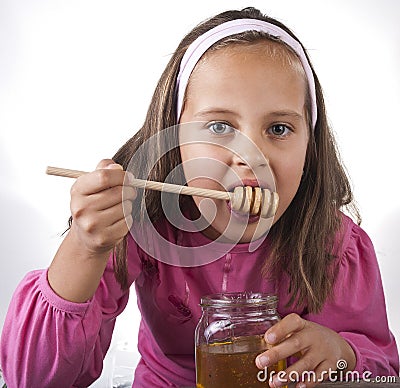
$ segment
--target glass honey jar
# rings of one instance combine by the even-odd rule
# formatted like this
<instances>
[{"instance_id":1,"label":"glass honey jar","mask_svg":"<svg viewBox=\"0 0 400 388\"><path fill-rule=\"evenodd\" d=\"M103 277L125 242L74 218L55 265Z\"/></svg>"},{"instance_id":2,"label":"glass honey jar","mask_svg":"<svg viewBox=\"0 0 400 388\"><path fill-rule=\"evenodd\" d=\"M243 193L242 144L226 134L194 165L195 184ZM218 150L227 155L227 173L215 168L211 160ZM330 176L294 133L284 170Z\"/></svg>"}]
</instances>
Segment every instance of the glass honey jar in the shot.
<instances>
[{"instance_id":1,"label":"glass honey jar","mask_svg":"<svg viewBox=\"0 0 400 388\"><path fill-rule=\"evenodd\" d=\"M282 360L261 372L257 367L254 361L258 355L267 349L267 344L264 339L265 332L280 320L277 310L277 296L269 294L253 293L224 293L205 296L201 298L202 315L195 331L196 359L196 388L268 387L269 376L271 372L278 373L286 368L286 360Z\"/></svg>"}]
</instances>

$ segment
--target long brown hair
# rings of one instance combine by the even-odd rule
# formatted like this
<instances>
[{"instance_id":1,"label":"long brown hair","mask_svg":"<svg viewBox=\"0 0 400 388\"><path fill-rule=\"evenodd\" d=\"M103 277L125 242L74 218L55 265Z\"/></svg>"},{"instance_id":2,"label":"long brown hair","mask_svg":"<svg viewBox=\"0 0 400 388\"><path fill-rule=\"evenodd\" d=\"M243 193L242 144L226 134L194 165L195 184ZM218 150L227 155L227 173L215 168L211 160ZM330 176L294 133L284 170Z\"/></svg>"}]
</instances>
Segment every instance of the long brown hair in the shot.
<instances>
[{"instance_id":1,"label":"long brown hair","mask_svg":"<svg viewBox=\"0 0 400 388\"><path fill-rule=\"evenodd\" d=\"M358 212L353 202L351 187L339 157L336 145L327 121L321 86L313 69L317 97L318 117L314 131L310 131L310 135L303 175L297 194L286 211L270 230L269 235L272 249L265 263L263 275L278 279L286 272L290 279L289 292L291 296L289 304L305 306L309 311L318 312L330 294L334 280L334 257L339 253L334 250L334 238L341 225L340 208L345 207L360 221ZM172 56L156 87L142 128L118 150L113 159L126 169L135 153L147 140L161 131L177 124L175 83L181 60L188 46L199 36L215 26L228 21L241 18L251 18L263 20L278 26L298 40L288 28L278 21L264 15L256 8L246 8L221 13L197 26L185 36ZM143 178L164 181L170 172L181 165L181 160L178 145L178 134L176 129L170 137L171 144L167 145L160 141L149 152L153 153L152 166L146 156L146 152L141 152L136 161L134 174L138 177L149 171ZM154 191L140 191L133 211L139 215L144 206L152 221L156 221L163 216L159 193ZM122 288L127 289L127 237L116 247L115 262L115 275ZM258 39L272 39L255 33L245 34L241 36L245 42ZM172 150L164 155L164 149Z\"/></svg>"}]
</instances>

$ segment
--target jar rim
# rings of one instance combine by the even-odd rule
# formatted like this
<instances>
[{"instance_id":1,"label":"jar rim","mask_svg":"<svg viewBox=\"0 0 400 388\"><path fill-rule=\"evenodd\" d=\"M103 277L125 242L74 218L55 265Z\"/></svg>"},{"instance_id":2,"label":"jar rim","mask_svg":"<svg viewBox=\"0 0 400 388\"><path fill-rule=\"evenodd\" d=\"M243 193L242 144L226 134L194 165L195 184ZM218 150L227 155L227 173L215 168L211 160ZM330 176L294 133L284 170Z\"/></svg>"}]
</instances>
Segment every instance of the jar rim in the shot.
<instances>
[{"instance_id":1,"label":"jar rim","mask_svg":"<svg viewBox=\"0 0 400 388\"><path fill-rule=\"evenodd\" d=\"M201 301L200 306L203 307L223 307L223 306L227 307L254 306L271 305L275 307L278 300L277 295L269 293L243 292L231 292L229 293L218 293L206 295L201 297Z\"/></svg>"}]
</instances>

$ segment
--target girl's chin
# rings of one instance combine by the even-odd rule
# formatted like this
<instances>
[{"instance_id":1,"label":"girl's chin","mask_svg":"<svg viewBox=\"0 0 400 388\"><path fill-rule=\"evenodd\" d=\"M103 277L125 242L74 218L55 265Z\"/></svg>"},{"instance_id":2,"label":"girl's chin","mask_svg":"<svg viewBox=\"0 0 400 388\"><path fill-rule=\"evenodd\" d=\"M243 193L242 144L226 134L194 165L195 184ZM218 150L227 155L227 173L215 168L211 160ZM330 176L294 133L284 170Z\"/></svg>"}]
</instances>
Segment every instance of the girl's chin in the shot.
<instances>
[{"instance_id":1,"label":"girl's chin","mask_svg":"<svg viewBox=\"0 0 400 388\"><path fill-rule=\"evenodd\" d=\"M249 224L245 228L243 224L232 223L227 227L223 228L218 225L212 225L212 224L202 231L203 234L210 239L214 240L218 239L220 242L231 243L240 243L242 244L251 242L257 240L266 235L270 227L270 225L267 227L257 227L256 223Z\"/></svg>"},{"instance_id":2,"label":"girl's chin","mask_svg":"<svg viewBox=\"0 0 400 388\"><path fill-rule=\"evenodd\" d=\"M260 218L260 216L258 215L250 215L246 213L241 213L233 211L231 211L231 216L235 218L239 223L244 225L245 224L249 225L252 224L259 222Z\"/></svg>"},{"instance_id":3,"label":"girl's chin","mask_svg":"<svg viewBox=\"0 0 400 388\"><path fill-rule=\"evenodd\" d=\"M272 225L272 219L266 219L256 215L250 215L247 213L241 213L233 211L228 205L214 208L215 213L210 212L209 215L204 207L202 213L200 213L198 208L196 208L196 214L193 214L198 221L202 220L199 225L203 224L202 233L207 237L213 240L217 239L222 242L233 243L249 243L259 239L267 234ZM204 228L205 224L209 225L205 228Z\"/></svg>"}]
</instances>

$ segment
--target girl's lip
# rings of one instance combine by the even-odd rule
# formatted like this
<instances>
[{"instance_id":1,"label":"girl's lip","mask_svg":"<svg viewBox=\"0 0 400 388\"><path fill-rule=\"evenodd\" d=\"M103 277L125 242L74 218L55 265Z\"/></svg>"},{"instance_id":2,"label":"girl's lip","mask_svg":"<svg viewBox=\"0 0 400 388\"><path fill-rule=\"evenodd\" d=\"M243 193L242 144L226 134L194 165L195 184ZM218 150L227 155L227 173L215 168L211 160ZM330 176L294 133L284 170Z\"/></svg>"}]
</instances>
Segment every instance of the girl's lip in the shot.
<instances>
[{"instance_id":1,"label":"girl's lip","mask_svg":"<svg viewBox=\"0 0 400 388\"><path fill-rule=\"evenodd\" d=\"M227 201L227 206L232 216L233 216L243 222L247 222L248 224L253 223L258 221L260 217L259 215L252 215L248 213L242 213L234 211L231 207L229 201Z\"/></svg>"},{"instance_id":2,"label":"girl's lip","mask_svg":"<svg viewBox=\"0 0 400 388\"><path fill-rule=\"evenodd\" d=\"M238 181L233 184L229 185L226 190L229 191L233 191L235 187L242 186L261 187L259 188L266 189L271 189L267 182L264 182L260 180L254 179L243 179L239 181Z\"/></svg>"},{"instance_id":3,"label":"girl's lip","mask_svg":"<svg viewBox=\"0 0 400 388\"><path fill-rule=\"evenodd\" d=\"M243 179L232 184L227 187L227 191L233 191L235 187L242 186L259 187L263 189L271 189L267 182L255 179ZM245 221L249 224L254 223L258 221L260 217L259 215L252 215L248 213L242 213L234 211L231 207L230 201L227 201L227 206L231 214L236 218L243 222Z\"/></svg>"}]
</instances>

